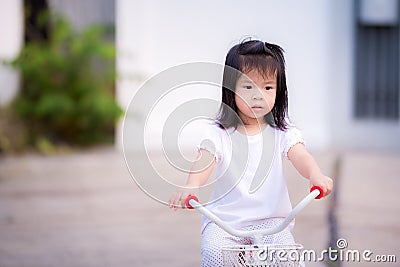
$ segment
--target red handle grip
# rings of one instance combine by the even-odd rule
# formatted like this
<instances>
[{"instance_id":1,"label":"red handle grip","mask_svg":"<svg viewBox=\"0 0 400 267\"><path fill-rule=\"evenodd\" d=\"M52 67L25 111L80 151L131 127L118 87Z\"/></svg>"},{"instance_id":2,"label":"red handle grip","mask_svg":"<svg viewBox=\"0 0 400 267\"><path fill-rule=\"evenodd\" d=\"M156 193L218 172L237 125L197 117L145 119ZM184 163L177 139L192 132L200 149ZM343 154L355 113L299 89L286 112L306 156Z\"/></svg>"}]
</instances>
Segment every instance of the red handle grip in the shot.
<instances>
[{"instance_id":1,"label":"red handle grip","mask_svg":"<svg viewBox=\"0 0 400 267\"><path fill-rule=\"evenodd\" d=\"M316 199L322 199L320 198L324 197L324 192L322 188L323 187L317 186L312 186L310 190L310 192L314 191L315 189L319 190L320 194L319 195L314 198Z\"/></svg>"},{"instance_id":2,"label":"red handle grip","mask_svg":"<svg viewBox=\"0 0 400 267\"><path fill-rule=\"evenodd\" d=\"M192 199L198 202L199 201L197 197L193 195L190 195L186 198L185 203L186 208L190 209L194 209L194 207L189 204L189 201Z\"/></svg>"}]
</instances>

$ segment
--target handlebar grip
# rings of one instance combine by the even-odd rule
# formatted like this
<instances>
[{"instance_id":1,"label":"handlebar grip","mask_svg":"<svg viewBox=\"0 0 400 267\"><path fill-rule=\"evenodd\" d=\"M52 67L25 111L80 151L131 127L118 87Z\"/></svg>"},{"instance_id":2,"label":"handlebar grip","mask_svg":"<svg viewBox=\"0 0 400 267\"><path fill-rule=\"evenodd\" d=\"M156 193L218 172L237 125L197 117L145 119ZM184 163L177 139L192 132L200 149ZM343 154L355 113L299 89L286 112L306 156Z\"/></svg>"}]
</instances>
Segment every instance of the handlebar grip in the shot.
<instances>
[{"instance_id":1,"label":"handlebar grip","mask_svg":"<svg viewBox=\"0 0 400 267\"><path fill-rule=\"evenodd\" d=\"M320 198L324 197L324 192L322 188L323 187L317 186L313 186L310 188L310 192L314 191L316 188L320 193L319 195L314 198L316 199L322 199Z\"/></svg>"},{"instance_id":2,"label":"handlebar grip","mask_svg":"<svg viewBox=\"0 0 400 267\"><path fill-rule=\"evenodd\" d=\"M199 200L196 196L192 195L189 195L185 200L185 204L186 208L190 209L194 209L194 207L190 205L189 201L192 199L198 202Z\"/></svg>"}]
</instances>

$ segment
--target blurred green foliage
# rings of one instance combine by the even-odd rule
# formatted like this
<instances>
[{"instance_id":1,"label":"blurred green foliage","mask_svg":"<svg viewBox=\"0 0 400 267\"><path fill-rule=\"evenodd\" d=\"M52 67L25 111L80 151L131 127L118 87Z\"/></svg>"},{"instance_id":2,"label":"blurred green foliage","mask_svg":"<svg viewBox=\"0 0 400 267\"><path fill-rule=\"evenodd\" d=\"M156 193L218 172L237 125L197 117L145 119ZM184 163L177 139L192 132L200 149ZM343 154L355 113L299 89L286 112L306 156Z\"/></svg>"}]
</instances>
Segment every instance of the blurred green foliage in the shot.
<instances>
[{"instance_id":1,"label":"blurred green foliage","mask_svg":"<svg viewBox=\"0 0 400 267\"><path fill-rule=\"evenodd\" d=\"M22 89L12 105L16 113L23 121L29 136L28 140L31 145L43 144L43 140L47 140L52 144L89 145L113 141L115 123L123 112L116 102L113 95L116 74L115 69L115 46L111 43L105 41L103 28L96 26L92 26L80 32L74 31L66 20L56 16L52 21L50 29L49 40L38 42L30 42L22 49L18 57L10 64L20 71L22 78Z\"/></svg>"}]
</instances>

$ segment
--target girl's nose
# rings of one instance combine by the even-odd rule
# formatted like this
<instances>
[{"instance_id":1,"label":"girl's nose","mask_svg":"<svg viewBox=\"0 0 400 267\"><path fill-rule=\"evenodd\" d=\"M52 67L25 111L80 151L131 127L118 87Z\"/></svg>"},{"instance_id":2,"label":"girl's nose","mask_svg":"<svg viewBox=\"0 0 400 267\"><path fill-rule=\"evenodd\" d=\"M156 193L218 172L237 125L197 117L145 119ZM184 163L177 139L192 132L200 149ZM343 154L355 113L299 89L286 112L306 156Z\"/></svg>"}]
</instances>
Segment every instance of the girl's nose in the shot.
<instances>
[{"instance_id":1,"label":"girl's nose","mask_svg":"<svg viewBox=\"0 0 400 267\"><path fill-rule=\"evenodd\" d=\"M260 90L258 88L256 91L255 89L252 97L252 99L257 100L262 100L263 98L263 96Z\"/></svg>"}]
</instances>

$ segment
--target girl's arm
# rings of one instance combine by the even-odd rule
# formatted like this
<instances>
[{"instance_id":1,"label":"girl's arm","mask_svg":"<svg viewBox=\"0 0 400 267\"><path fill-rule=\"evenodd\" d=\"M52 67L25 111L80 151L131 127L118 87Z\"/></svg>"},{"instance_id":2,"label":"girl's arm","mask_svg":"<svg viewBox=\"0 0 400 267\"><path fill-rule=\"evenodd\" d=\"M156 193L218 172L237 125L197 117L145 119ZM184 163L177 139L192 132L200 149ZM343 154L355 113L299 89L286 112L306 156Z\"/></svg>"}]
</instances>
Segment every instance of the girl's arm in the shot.
<instances>
[{"instance_id":1,"label":"girl's arm","mask_svg":"<svg viewBox=\"0 0 400 267\"><path fill-rule=\"evenodd\" d=\"M196 160L192 168L184 188L175 193L170 197L169 202L169 207L175 209L173 210L178 210L179 201L182 208L185 208L185 201L187 196L191 195L198 196L198 188L206 183L214 168L215 164L215 156L207 150L201 149L197 155Z\"/></svg>"},{"instance_id":2,"label":"girl's arm","mask_svg":"<svg viewBox=\"0 0 400 267\"><path fill-rule=\"evenodd\" d=\"M298 143L288 150L288 157L290 161L291 161L293 165L302 176L310 180L311 186L320 186L324 192L324 197L330 194L332 190L333 186L333 180L329 177L324 175L321 171L318 165L312 155L307 151L305 147L302 143Z\"/></svg>"}]
</instances>

